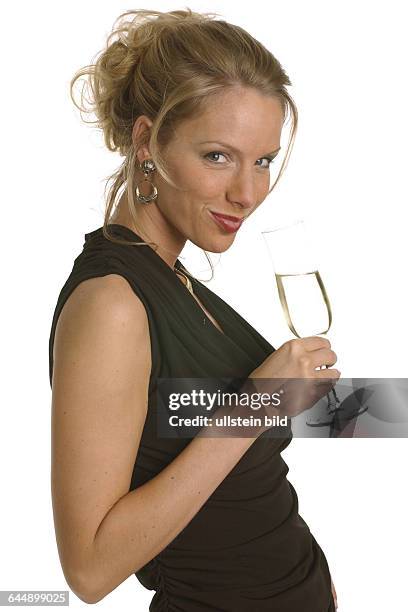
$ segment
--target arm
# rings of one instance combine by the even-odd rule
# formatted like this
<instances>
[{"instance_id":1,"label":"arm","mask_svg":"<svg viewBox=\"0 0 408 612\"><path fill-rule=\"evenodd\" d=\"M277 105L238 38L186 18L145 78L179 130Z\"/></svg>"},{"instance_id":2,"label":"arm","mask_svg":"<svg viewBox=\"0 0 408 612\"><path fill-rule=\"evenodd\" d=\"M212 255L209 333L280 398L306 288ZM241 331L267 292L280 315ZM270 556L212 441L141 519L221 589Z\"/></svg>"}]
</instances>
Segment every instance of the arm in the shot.
<instances>
[{"instance_id":1,"label":"arm","mask_svg":"<svg viewBox=\"0 0 408 612\"><path fill-rule=\"evenodd\" d=\"M144 306L123 277L115 275L86 280L77 287L66 302L59 318L55 336L52 417L52 489L55 529L61 563L68 585L84 602L96 603L164 549L191 520L257 438L209 438L199 435L156 477L133 491L128 491L133 468L146 416L151 359L148 321Z\"/></svg>"}]
</instances>

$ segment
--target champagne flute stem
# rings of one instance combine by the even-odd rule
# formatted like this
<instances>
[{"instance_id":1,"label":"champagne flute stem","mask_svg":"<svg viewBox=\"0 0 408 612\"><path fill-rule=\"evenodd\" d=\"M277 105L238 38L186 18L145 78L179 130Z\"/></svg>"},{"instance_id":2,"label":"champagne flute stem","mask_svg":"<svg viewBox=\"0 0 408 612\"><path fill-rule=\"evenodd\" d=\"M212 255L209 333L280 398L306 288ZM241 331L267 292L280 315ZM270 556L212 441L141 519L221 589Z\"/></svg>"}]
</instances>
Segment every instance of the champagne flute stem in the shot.
<instances>
[{"instance_id":1,"label":"champagne flute stem","mask_svg":"<svg viewBox=\"0 0 408 612\"><path fill-rule=\"evenodd\" d=\"M333 394L334 399L335 403L335 406L337 406L337 404L340 404L340 401L337 395L335 388L334 388L327 394L327 398L330 406L330 394ZM327 369L327 366L325 365L320 367L322 368L320 369Z\"/></svg>"}]
</instances>

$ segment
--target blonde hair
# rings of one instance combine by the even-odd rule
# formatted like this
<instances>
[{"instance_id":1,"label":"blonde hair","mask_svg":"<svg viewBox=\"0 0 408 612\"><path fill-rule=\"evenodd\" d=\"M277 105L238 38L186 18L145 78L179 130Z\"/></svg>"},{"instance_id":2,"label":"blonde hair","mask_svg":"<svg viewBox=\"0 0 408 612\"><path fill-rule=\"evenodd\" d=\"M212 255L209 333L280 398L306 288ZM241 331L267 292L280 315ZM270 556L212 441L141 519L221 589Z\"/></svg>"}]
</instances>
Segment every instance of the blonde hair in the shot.
<instances>
[{"instance_id":1,"label":"blonde hair","mask_svg":"<svg viewBox=\"0 0 408 612\"><path fill-rule=\"evenodd\" d=\"M125 158L119 168L106 179L103 233L106 238L121 244L150 244L157 248L157 243L123 241L110 235L107 229L113 207L121 190L126 192L130 215L137 227L135 196L137 161L137 150L132 141L132 130L136 117L146 114L152 121L148 146L157 169L164 179L174 186L161 151L169 142L178 123L203 111L209 97L236 85L255 88L262 94L275 97L280 101L285 122L290 109L292 120L288 147L277 177L268 194L272 191L283 173L289 159L297 129L298 117L297 107L285 87L292 84L278 60L265 47L242 28L222 20L216 20L218 13L200 13L187 9L167 12L140 9L126 11L117 18L108 37L105 49L94 58L94 62L77 71L71 81L70 92L74 104L82 112L95 114L97 119L85 123L93 123L103 131L105 144L110 151L119 153ZM73 94L74 84L81 77L85 77L79 105ZM213 274L214 269L208 255L204 250ZM106 191L111 182L107 197Z\"/></svg>"}]
</instances>

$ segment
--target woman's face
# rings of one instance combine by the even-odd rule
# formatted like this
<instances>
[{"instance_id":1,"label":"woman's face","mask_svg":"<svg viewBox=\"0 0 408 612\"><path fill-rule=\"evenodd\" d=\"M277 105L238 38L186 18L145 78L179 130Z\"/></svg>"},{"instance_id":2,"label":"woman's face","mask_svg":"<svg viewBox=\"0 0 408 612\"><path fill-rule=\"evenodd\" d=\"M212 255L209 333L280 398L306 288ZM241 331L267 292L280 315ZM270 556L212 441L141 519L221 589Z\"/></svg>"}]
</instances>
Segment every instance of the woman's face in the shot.
<instances>
[{"instance_id":1,"label":"woman's face","mask_svg":"<svg viewBox=\"0 0 408 612\"><path fill-rule=\"evenodd\" d=\"M177 128L174 136L163 152L171 177L180 190L171 186L156 172L153 176L153 182L158 188L157 213L162 217L158 223L170 231L175 243L184 244L187 239L208 252L223 252L231 246L239 229L214 217L213 213L245 219L263 202L270 187L270 158L278 153L283 122L283 112L278 99L260 94L255 89L239 87L230 89L209 99L205 113L196 118L184 120Z\"/></svg>"}]
</instances>

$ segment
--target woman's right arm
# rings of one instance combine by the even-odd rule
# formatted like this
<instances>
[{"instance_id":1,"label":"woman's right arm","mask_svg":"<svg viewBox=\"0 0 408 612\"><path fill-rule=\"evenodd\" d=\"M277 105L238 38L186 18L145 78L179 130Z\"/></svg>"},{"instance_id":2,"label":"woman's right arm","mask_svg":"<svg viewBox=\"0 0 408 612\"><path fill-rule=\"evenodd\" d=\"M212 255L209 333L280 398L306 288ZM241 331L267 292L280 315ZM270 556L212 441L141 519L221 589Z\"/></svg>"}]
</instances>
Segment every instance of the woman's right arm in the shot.
<instances>
[{"instance_id":1,"label":"woman's right arm","mask_svg":"<svg viewBox=\"0 0 408 612\"><path fill-rule=\"evenodd\" d=\"M55 528L61 564L70 588L85 602L95 604L164 549L186 526L254 442L263 429L253 437L205 437L205 427L172 462L148 482L129 492L132 473L146 416L151 359L148 319L144 306L123 277L114 274L83 281L72 293L63 308L57 324L54 347L52 418L52 492ZM314 337L287 342L253 372L253 377L323 376L313 369L318 365L335 361L335 356L324 338Z\"/></svg>"},{"instance_id":2,"label":"woman's right arm","mask_svg":"<svg viewBox=\"0 0 408 612\"><path fill-rule=\"evenodd\" d=\"M146 416L151 362L149 327L145 308L126 280L117 274L82 281L72 293L61 311L55 334L52 403L52 461L51 480L55 530L59 554L65 577L72 591L85 602L96 603L165 548L187 525L252 444L256 438L196 438L167 466L157 476L129 493L130 481Z\"/></svg>"}]
</instances>

